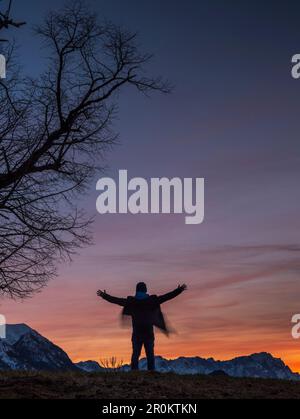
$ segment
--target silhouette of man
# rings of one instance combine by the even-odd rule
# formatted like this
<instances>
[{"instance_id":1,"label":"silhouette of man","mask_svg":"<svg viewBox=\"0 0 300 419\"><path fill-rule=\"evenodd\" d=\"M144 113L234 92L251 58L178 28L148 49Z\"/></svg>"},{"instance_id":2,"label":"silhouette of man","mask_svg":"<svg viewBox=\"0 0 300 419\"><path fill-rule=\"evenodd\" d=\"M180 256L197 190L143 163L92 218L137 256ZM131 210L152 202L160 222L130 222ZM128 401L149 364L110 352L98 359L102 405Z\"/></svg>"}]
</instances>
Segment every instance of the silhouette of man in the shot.
<instances>
[{"instance_id":1,"label":"silhouette of man","mask_svg":"<svg viewBox=\"0 0 300 419\"><path fill-rule=\"evenodd\" d=\"M131 316L132 320L132 327L133 331L132 336L132 345L133 349L131 361L131 370L139 370L139 359L143 345L146 353L148 370L151 371L155 370L154 341L155 341L154 330L154 325L163 331L168 334L168 330L160 306L164 303L176 297L186 290L187 286L185 284L177 286L179 287L173 291L161 296L151 295L147 294L147 287L145 283L141 282L136 285L136 293L134 297L120 298L114 297L108 294L104 291L99 290L97 293L98 296L111 303L119 305L123 307L123 316Z\"/></svg>"}]
</instances>

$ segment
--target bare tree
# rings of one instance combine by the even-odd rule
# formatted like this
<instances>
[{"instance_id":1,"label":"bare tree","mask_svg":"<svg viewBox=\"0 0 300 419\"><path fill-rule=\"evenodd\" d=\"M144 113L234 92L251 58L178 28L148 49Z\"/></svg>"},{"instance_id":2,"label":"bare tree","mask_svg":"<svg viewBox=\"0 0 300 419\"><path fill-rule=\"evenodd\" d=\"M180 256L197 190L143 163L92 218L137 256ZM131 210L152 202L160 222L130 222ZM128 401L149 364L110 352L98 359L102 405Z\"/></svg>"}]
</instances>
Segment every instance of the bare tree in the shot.
<instances>
[{"instance_id":1,"label":"bare tree","mask_svg":"<svg viewBox=\"0 0 300 419\"><path fill-rule=\"evenodd\" d=\"M9 0L6 8L4 9L5 6L2 6L3 7L3 11L2 12L0 8L0 30L7 29L10 27L14 27L18 28L26 24L22 21L18 21L14 20L11 16L12 6L12 0ZM4 42L8 40L2 39L0 39L0 42ZM4 2L0 0L0 7L3 3Z\"/></svg>"},{"instance_id":2,"label":"bare tree","mask_svg":"<svg viewBox=\"0 0 300 419\"><path fill-rule=\"evenodd\" d=\"M55 275L57 261L69 258L77 247L90 242L89 222L76 208L77 197L81 197L95 171L104 169L101 164L103 153L114 144L116 137L111 126L116 109L115 102L120 91L129 85L146 94L152 91L169 92L169 86L160 79L148 78L145 74L145 66L152 56L140 53L136 44L136 36L111 24L99 24L96 15L88 11L84 3L75 0L58 12L52 12L35 31L49 51L48 70L38 79L23 80L13 67L13 59L9 56L7 72L10 77L0 84L0 293L14 297L23 298L40 289Z\"/></svg>"},{"instance_id":3,"label":"bare tree","mask_svg":"<svg viewBox=\"0 0 300 419\"><path fill-rule=\"evenodd\" d=\"M106 359L101 359L100 362L100 366L107 372L119 372L122 368L124 365L124 364L123 360L118 360L118 358L114 356L111 357Z\"/></svg>"}]
</instances>

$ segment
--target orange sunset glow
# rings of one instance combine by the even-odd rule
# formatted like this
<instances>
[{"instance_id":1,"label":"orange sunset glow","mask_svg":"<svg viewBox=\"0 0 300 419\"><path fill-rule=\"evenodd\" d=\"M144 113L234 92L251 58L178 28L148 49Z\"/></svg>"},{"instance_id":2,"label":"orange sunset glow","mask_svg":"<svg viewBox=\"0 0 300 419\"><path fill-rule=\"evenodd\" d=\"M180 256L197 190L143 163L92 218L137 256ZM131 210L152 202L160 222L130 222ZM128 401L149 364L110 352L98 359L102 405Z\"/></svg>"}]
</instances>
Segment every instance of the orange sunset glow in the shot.
<instances>
[{"instance_id":1,"label":"orange sunset glow","mask_svg":"<svg viewBox=\"0 0 300 419\"><path fill-rule=\"evenodd\" d=\"M76 249L71 262L57 263L57 276L31 298L11 301L6 294L0 301L0 313L5 316L8 324L25 323L65 350L74 362L90 360L99 361L114 356L128 364L131 354L131 330L121 325L121 307L110 304L95 295L99 289L117 297L134 296L136 284L141 281L146 282L150 294L161 295L186 282L189 289L177 298L164 304L161 308L174 332L168 337L156 332L155 354L168 358L196 356L224 360L260 352L267 352L282 359L294 372L300 372L300 341L292 337L292 316L300 312L300 247L299 242L300 220L300 150L299 145L300 81L292 79L290 57L300 49L299 10L282 12L283 3L272 6L272 17L266 2L250 2L245 10L240 2L226 6L210 1L175 2L170 0L159 2L113 0L90 2L92 9L113 22L139 34L142 51L155 53L148 72L166 77L174 88L171 94L160 94L156 91L148 97L129 86L112 98L118 104L118 116L112 122L113 131L120 134L117 144L96 158L99 168L88 177L86 191L78 194L72 203L90 219L93 244ZM186 226L183 214L98 214L96 204L99 193L95 188L99 179L106 176L118 181L119 170L128 170L128 178L140 177L148 181L154 178L204 179L205 213L203 224ZM42 72L44 51L30 28L40 21L51 3L31 0L18 3L17 14L29 24L16 31L16 38L20 43L20 64L31 77ZM52 0L51 7L55 10L62 3L58 0ZM46 181L51 184L51 172Z\"/></svg>"},{"instance_id":2,"label":"orange sunset glow","mask_svg":"<svg viewBox=\"0 0 300 419\"><path fill-rule=\"evenodd\" d=\"M291 317L297 310L297 292L299 285L292 275L287 281L281 282L282 269L286 269L284 264L275 262L260 269L251 268L247 274L221 275L216 266L216 272L210 272L204 261L209 265L215 259L219 259L219 270L225 269L233 249L224 251L204 252L202 258L197 255L187 257L189 263L180 260L182 256L164 254L164 259L170 258L170 263L175 264L177 272L161 272L161 277L156 277L160 262L159 257L154 254L152 260L142 260L143 255L139 254L131 260L130 265L144 266L142 278L147 281L150 289L154 293L165 292L175 287L182 277L189 284L189 290L177 299L164 305L163 310L174 332L169 338L157 332L156 342L157 354L169 358L175 358L181 356L197 356L224 360L257 352L268 352L283 359L295 372L300 370L299 355L299 342L291 337ZM117 306L112 306L96 296L96 289L105 287L107 291L118 296L127 296L133 290L137 278L124 282L118 280L119 269L116 263L113 274L103 263L102 274L92 273L93 267L97 270L95 249L88 249L90 269L83 261L85 256L78 257L75 263L62 269L64 273L44 291L33 298L22 303L16 302L5 302L0 308L6 315L8 323L26 323L63 348L75 362L86 360L102 360L114 355L125 362L129 362L131 351L130 330L121 327L120 317L121 309ZM254 250L245 249L249 262L257 257ZM264 251L272 255L280 250L270 248ZM89 278L80 279L85 270L89 271ZM153 279L150 269L150 265L155 273Z\"/></svg>"}]
</instances>

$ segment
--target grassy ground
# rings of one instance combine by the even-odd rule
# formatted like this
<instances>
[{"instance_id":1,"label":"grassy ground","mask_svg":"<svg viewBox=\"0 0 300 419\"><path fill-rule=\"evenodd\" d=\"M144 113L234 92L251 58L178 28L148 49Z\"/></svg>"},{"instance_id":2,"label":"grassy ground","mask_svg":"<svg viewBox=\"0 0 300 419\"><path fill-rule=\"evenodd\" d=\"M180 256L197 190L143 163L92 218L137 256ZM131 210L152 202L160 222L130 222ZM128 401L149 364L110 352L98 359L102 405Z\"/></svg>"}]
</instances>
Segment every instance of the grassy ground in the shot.
<instances>
[{"instance_id":1,"label":"grassy ground","mask_svg":"<svg viewBox=\"0 0 300 419\"><path fill-rule=\"evenodd\" d=\"M0 398L55 399L101 399L105 398L134 399L146 399L157 398L161 399L192 398L202 399L227 398L300 398L300 382L291 382L276 380L248 379L238 379L226 377L191 376L180 376L172 374L144 373L112 373L102 374L60 373L0 373Z\"/></svg>"}]
</instances>

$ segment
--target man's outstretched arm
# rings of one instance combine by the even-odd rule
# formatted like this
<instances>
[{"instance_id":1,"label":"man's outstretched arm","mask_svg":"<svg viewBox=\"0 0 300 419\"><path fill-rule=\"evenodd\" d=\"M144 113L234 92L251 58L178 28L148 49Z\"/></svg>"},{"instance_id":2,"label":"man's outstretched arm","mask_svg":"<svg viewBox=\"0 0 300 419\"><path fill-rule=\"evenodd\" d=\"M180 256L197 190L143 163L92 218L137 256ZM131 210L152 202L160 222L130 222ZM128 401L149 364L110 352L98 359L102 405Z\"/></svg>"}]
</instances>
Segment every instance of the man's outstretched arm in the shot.
<instances>
[{"instance_id":1,"label":"man's outstretched arm","mask_svg":"<svg viewBox=\"0 0 300 419\"><path fill-rule=\"evenodd\" d=\"M173 291L158 297L159 303L161 304L174 298L181 294L181 293L187 289L187 285L185 284L181 285L179 285L178 288Z\"/></svg>"},{"instance_id":2,"label":"man's outstretched arm","mask_svg":"<svg viewBox=\"0 0 300 419\"><path fill-rule=\"evenodd\" d=\"M111 303L114 304L122 306L125 306L127 300L123 298L118 298L110 295L105 292L107 291L103 291L99 290L97 293L98 296Z\"/></svg>"}]
</instances>

